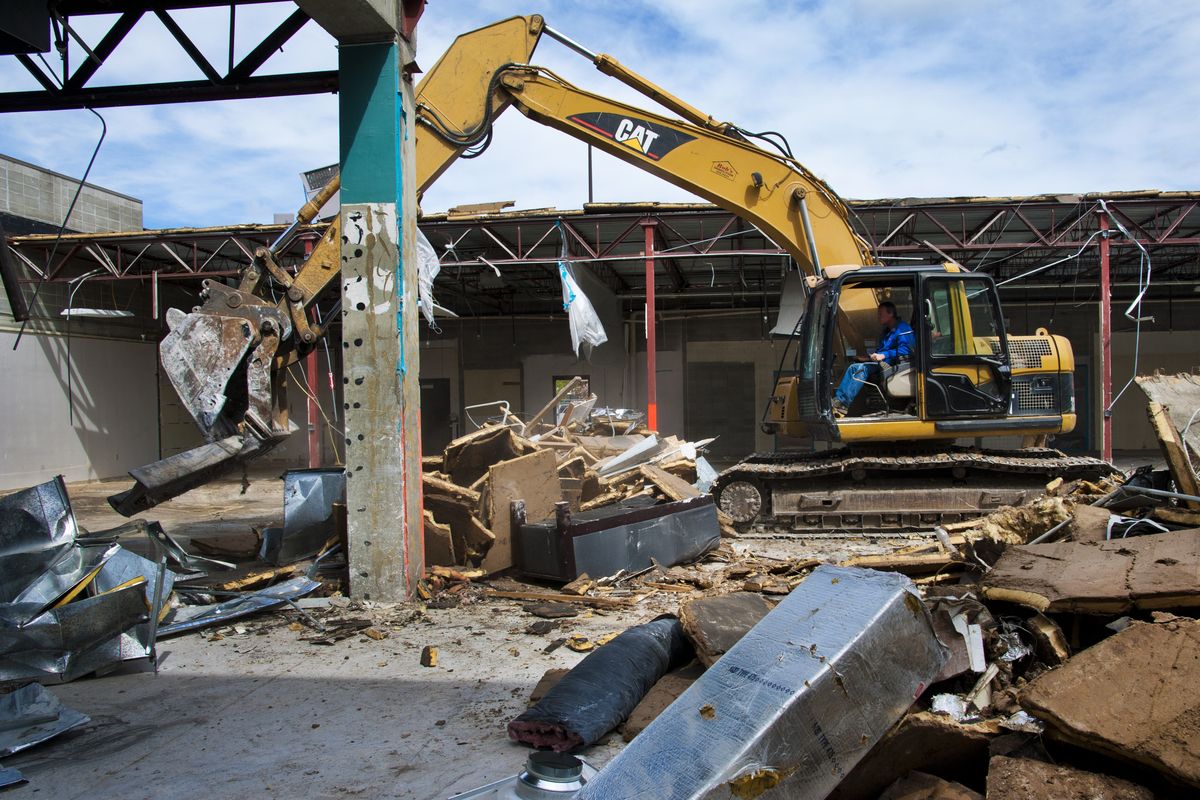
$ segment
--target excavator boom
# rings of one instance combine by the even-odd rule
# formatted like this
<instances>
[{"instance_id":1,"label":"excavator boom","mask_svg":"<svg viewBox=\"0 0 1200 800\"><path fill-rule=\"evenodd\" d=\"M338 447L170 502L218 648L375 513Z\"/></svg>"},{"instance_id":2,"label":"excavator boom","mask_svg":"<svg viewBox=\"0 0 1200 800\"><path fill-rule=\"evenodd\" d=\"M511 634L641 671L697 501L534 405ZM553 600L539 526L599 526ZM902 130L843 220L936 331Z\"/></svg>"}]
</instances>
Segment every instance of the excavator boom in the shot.
<instances>
[{"instance_id":1,"label":"excavator boom","mask_svg":"<svg viewBox=\"0 0 1200 800\"><path fill-rule=\"evenodd\" d=\"M846 206L829 187L792 158L755 146L733 124L720 122L607 56L590 52L533 16L509 18L460 36L415 88L418 115L416 175L419 195L468 149L487 143L496 117L511 105L531 119L575 137L740 215L782 247L807 271L818 275L823 264L870 264L868 247L850 228ZM296 224L268 248L260 248L236 288L214 280L203 282L203 304L189 314L174 310L167 317L170 331L161 344L160 357L166 373L209 444L183 455L135 470L139 486L113 503L124 514L147 508L195 485L199 474L212 475L264 452L290 433L285 397L287 367L313 347L325 331L310 319L310 307L335 283L340 267L340 225L337 218L328 226L310 256L293 277L275 261L299 225L309 221L338 187L337 177L300 211ZM673 119L582 90L529 61L543 33L592 61L600 72L616 78L683 118ZM265 299L260 288L268 278L285 293L276 303Z\"/></svg>"},{"instance_id":2,"label":"excavator boom","mask_svg":"<svg viewBox=\"0 0 1200 800\"><path fill-rule=\"evenodd\" d=\"M794 158L786 144L713 118L606 55L593 53L533 16L512 17L459 36L417 86L416 180L420 195L460 157L488 146L497 117L511 106L530 119L582 141L703 198L751 223L792 257L810 288L875 263L868 245L853 229L847 207L834 191ZM276 263L295 228L290 229L269 248L260 248L236 287L215 281L204 282L203 304L188 315L173 309L167 319L171 330L160 346L163 367L210 444L134 471L139 486L111 500L118 510L128 514L173 496L242 461L262 454L290 432L285 401L287 367L312 348L326 332L310 318L311 308L340 275L340 223L335 218L295 276ZM543 35L551 37L678 117L648 111L575 86L529 60ZM735 481L726 476L721 489L733 487L722 501L739 522L750 519L772 504L778 512L792 502L782 492L772 500L767 482L794 493L813 476L807 472L781 483L774 456ZM870 421L831 423L834 440L870 442L936 438L950 430L947 424L928 421L923 390L918 390L910 422L885 428ZM841 336L859 350L875 318L879 289L861 281L843 288L833 313ZM803 403L796 402L798 378L784 377L772 399L775 429L804 430ZM934 371L924 381L958 381L970 395L987 369L957 365L947 379ZM1069 377L1069 346L1062 340L1059 357L1037 368L1028 380L1051 373L1053 386ZM300 212L298 223L309 221L337 186L337 178ZM997 430L1022 432L1030 425L1004 420L987 423ZM277 302L265 299L262 284L268 279L284 293ZM985 359L1008 371L1004 335L996 341L1000 359ZM996 397L989 414L1004 417L1004 397ZM533 154L513 171L537 169ZM809 382L816 394L829 390L822 379ZM756 139L776 149L757 146Z\"/></svg>"}]
</instances>

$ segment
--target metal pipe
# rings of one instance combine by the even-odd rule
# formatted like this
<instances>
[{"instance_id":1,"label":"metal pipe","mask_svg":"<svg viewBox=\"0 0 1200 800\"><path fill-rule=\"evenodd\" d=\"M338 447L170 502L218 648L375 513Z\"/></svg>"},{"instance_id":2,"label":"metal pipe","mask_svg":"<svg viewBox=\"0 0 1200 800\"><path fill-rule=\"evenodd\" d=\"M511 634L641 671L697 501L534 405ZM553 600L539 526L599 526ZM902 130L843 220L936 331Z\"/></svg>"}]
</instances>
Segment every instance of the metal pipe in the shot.
<instances>
[{"instance_id":1,"label":"metal pipe","mask_svg":"<svg viewBox=\"0 0 1200 800\"><path fill-rule=\"evenodd\" d=\"M1114 497L1121 492L1130 492L1148 495L1154 497L1160 497L1170 499L1178 499L1193 502L1200 503L1200 496L1195 496L1181 493L1155 489L1146 487L1123 485L1116 490L1113 494Z\"/></svg>"},{"instance_id":2,"label":"metal pipe","mask_svg":"<svg viewBox=\"0 0 1200 800\"><path fill-rule=\"evenodd\" d=\"M543 34L546 35L593 62L598 58L598 54L588 49L561 33L548 26L543 26Z\"/></svg>"},{"instance_id":3,"label":"metal pipe","mask_svg":"<svg viewBox=\"0 0 1200 800\"><path fill-rule=\"evenodd\" d=\"M340 173L333 176L318 192L314 197L306 202L298 211L295 219L276 239L270 246L272 254L277 255L284 249L299 228L307 225L315 218L322 208L340 188ZM306 247L306 254L311 253L311 242L307 242Z\"/></svg>"},{"instance_id":4,"label":"metal pipe","mask_svg":"<svg viewBox=\"0 0 1200 800\"><path fill-rule=\"evenodd\" d=\"M799 198L799 205L803 228L807 245L812 263L815 277L821 277L822 272L822 268L816 248L811 224L806 202L805 198L802 194Z\"/></svg>"}]
</instances>

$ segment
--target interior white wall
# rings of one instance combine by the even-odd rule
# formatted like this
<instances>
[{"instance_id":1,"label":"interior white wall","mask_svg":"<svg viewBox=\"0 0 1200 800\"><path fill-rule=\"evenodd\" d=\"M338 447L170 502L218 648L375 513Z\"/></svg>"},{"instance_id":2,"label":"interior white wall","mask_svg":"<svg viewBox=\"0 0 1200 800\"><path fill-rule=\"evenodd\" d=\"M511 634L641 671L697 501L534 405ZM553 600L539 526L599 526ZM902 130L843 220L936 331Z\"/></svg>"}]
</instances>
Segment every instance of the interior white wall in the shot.
<instances>
[{"instance_id":1,"label":"interior white wall","mask_svg":"<svg viewBox=\"0 0 1200 800\"><path fill-rule=\"evenodd\" d=\"M685 410L684 406L685 384L683 353L677 350L657 350L656 355L656 396L658 432L663 436L675 436L685 439ZM647 406L645 352L639 352L636 357L633 367L636 377L637 389L632 407L639 410L645 410Z\"/></svg>"},{"instance_id":2,"label":"interior white wall","mask_svg":"<svg viewBox=\"0 0 1200 800\"><path fill-rule=\"evenodd\" d=\"M1188 332L1142 331L1137 366L1137 374L1148 375L1159 369L1167 373L1191 372L1200 366L1200 351L1196 346L1194 334ZM1113 446L1115 450L1157 450L1159 446L1147 416L1147 396L1134 384L1129 387L1116 403L1113 410ZM1131 332L1114 332L1112 336L1112 384L1114 397L1122 388L1134 373L1134 348L1137 337ZM1093 373L1094 418L1097 428L1094 440L1099 444L1102 400L1098 358ZM1094 351L1098 353L1098 335L1093 340Z\"/></svg>"},{"instance_id":3,"label":"interior white wall","mask_svg":"<svg viewBox=\"0 0 1200 800\"><path fill-rule=\"evenodd\" d=\"M115 477L158 458L158 397L155 366L156 348L155 343L72 336L70 365L75 401L74 423L68 417L66 338L28 333L14 352L15 332L0 330L0 375L4 376L4 409L0 427L0 489L20 488L40 483L60 474L70 481Z\"/></svg>"}]
</instances>

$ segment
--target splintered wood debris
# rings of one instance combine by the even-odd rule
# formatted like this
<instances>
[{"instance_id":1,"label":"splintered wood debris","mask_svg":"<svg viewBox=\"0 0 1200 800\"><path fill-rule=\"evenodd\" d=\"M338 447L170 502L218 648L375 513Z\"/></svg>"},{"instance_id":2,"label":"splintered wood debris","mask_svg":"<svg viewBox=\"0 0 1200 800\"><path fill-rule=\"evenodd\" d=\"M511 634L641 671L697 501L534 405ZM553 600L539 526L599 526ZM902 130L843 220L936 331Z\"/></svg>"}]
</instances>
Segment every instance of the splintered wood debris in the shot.
<instances>
[{"instance_id":1,"label":"splintered wood debris","mask_svg":"<svg viewBox=\"0 0 1200 800\"><path fill-rule=\"evenodd\" d=\"M511 414L451 442L440 456L425 456L422 461L426 521L424 527L426 563L444 566L477 566L493 574L514 566L512 503L524 502L526 519L532 522L553 517L558 503L565 503L572 512L589 511L647 495L666 501L698 497L696 461L708 441L692 443L643 429L641 414L594 410L596 396L578 397L582 379L573 379L549 404L524 423ZM730 521L717 512L723 535L737 536Z\"/></svg>"}]
</instances>

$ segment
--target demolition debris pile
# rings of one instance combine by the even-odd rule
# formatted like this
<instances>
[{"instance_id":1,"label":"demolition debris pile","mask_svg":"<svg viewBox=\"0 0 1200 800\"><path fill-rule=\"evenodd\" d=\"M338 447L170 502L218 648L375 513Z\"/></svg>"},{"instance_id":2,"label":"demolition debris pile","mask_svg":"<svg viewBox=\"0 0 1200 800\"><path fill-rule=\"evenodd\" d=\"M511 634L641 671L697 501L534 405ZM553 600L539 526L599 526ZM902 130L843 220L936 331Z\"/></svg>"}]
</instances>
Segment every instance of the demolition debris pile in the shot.
<instances>
[{"instance_id":1,"label":"demolition debris pile","mask_svg":"<svg viewBox=\"0 0 1200 800\"><path fill-rule=\"evenodd\" d=\"M525 423L510 414L450 443L441 455L423 458L426 564L481 569L491 574L515 566L525 575L570 581L584 572L606 576L608 565L638 570L656 563L672 564L694 559L716 545L722 531L734 535L728 520L721 515L705 492L716 474L700 453L708 441L694 443L641 431L640 415L621 410L595 410L596 397L568 400L581 381L575 378L544 408ZM570 549L579 532L615 531L601 551L584 554ZM549 415L556 423L541 422Z\"/></svg>"}]
</instances>

